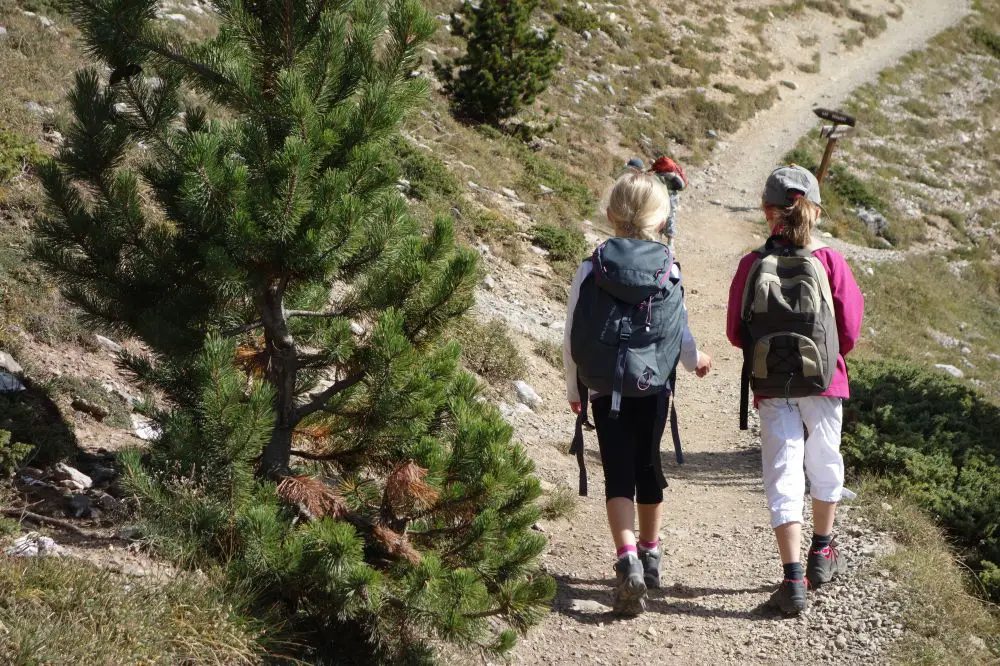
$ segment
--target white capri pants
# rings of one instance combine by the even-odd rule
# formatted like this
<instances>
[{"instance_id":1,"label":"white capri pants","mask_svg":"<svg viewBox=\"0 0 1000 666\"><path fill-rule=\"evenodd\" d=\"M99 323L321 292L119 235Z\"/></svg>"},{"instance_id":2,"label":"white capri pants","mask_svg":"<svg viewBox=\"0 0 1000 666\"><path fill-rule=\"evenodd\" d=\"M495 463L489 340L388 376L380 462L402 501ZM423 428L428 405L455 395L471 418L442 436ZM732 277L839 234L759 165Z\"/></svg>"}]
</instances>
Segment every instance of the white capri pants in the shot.
<instances>
[{"instance_id":1,"label":"white capri pants","mask_svg":"<svg viewBox=\"0 0 1000 666\"><path fill-rule=\"evenodd\" d=\"M761 423L762 463L764 484L773 528L791 522L802 522L805 490L805 473L809 477L811 497L824 502L840 502L843 490L844 466L840 452L842 417L842 399L820 396L788 399L782 398L761 400L758 407Z\"/></svg>"}]
</instances>

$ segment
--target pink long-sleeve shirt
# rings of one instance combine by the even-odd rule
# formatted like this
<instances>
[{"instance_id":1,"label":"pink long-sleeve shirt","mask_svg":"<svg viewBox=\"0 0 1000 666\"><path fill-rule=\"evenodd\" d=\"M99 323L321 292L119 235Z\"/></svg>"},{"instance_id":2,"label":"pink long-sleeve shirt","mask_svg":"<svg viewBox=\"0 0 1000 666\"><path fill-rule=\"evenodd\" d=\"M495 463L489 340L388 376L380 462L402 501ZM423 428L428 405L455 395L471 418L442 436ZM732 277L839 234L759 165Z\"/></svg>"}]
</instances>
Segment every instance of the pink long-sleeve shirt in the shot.
<instances>
[{"instance_id":1,"label":"pink long-sleeve shirt","mask_svg":"<svg viewBox=\"0 0 1000 666\"><path fill-rule=\"evenodd\" d=\"M860 333L864 310L864 298L857 284L849 265L842 255L830 248L824 246L813 253L825 268L829 278L834 304L840 351L835 375L828 390L820 395L846 399L850 397L848 374L844 358L854 347ZM741 259L730 288L727 316L727 335L730 343L742 349L742 302L745 285L754 262L760 255L752 251ZM755 403L765 396L755 396Z\"/></svg>"}]
</instances>

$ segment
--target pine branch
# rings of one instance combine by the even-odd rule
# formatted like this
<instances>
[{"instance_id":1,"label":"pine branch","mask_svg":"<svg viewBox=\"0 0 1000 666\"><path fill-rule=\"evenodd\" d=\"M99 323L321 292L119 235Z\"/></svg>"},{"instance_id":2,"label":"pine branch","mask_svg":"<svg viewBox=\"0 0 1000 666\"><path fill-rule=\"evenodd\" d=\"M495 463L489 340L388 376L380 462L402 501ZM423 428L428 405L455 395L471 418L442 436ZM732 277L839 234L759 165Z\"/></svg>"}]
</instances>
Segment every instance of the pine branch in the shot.
<instances>
[{"instance_id":1,"label":"pine branch","mask_svg":"<svg viewBox=\"0 0 1000 666\"><path fill-rule=\"evenodd\" d=\"M334 318L343 316L343 312L321 312L302 310L286 310L284 314L285 319L296 317L317 318ZM236 328L226 330L221 333L225 337L232 337L247 333L265 325L265 323L261 318L255 321Z\"/></svg>"},{"instance_id":2,"label":"pine branch","mask_svg":"<svg viewBox=\"0 0 1000 666\"><path fill-rule=\"evenodd\" d=\"M315 395L312 399L300 406L295 413L295 422L297 423L306 417L314 413L323 409L328 401L335 396L361 382L366 374L360 372L349 376L342 380L335 383L320 393Z\"/></svg>"},{"instance_id":3,"label":"pine branch","mask_svg":"<svg viewBox=\"0 0 1000 666\"><path fill-rule=\"evenodd\" d=\"M29 520L36 523L47 525L58 528L79 536L88 537L92 535L70 523L66 521L21 509L4 508L0 510L3 515L22 520Z\"/></svg>"}]
</instances>

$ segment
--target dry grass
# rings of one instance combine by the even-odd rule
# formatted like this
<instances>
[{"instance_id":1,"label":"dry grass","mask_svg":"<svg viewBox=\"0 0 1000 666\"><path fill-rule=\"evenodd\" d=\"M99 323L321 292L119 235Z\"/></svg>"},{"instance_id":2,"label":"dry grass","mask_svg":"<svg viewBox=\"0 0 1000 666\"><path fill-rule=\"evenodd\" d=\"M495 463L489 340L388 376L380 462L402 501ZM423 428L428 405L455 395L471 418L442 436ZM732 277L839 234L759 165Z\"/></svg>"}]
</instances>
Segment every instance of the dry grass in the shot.
<instances>
[{"instance_id":1,"label":"dry grass","mask_svg":"<svg viewBox=\"0 0 1000 666\"><path fill-rule=\"evenodd\" d=\"M973 579L962 568L939 528L914 504L904 498L879 498L870 484L862 484L861 495L873 498L865 504L865 514L877 529L892 534L900 547L897 552L885 558L882 564L902 586L907 631L896 649L895 664L962 664L966 666L996 664L996 657L989 648L997 648L997 637L1000 633L1000 623L992 610L969 592Z\"/></svg>"},{"instance_id":2,"label":"dry grass","mask_svg":"<svg viewBox=\"0 0 1000 666\"><path fill-rule=\"evenodd\" d=\"M261 663L258 630L236 615L231 603L226 603L209 580L184 577L158 586L96 569L77 560L58 558L17 559L0 556L0 662L26 666L35 664L113 666L124 664L212 664L230 666Z\"/></svg>"}]
</instances>

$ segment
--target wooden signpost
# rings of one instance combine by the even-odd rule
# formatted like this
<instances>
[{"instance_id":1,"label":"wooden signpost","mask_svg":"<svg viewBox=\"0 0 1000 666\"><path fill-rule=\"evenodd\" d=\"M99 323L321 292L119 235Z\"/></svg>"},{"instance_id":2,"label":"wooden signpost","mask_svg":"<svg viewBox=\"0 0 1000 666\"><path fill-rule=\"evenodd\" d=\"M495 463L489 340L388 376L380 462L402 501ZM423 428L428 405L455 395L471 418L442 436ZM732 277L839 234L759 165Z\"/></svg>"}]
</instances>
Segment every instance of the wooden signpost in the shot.
<instances>
[{"instance_id":1,"label":"wooden signpost","mask_svg":"<svg viewBox=\"0 0 1000 666\"><path fill-rule=\"evenodd\" d=\"M852 135L856 128L856 118L842 112L821 108L816 108L812 111L819 117L832 123L832 125L824 126L821 131L821 136L828 141L817 175L817 182L822 183L827 173L836 144L839 139Z\"/></svg>"}]
</instances>

